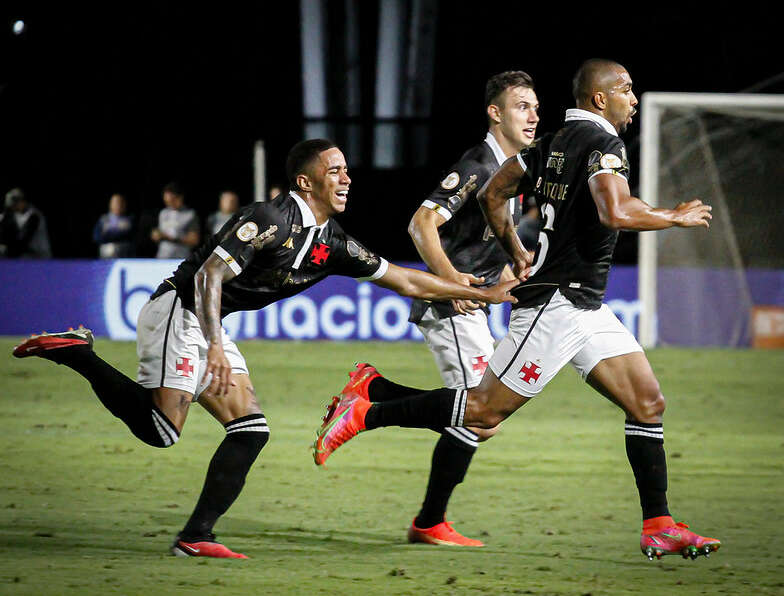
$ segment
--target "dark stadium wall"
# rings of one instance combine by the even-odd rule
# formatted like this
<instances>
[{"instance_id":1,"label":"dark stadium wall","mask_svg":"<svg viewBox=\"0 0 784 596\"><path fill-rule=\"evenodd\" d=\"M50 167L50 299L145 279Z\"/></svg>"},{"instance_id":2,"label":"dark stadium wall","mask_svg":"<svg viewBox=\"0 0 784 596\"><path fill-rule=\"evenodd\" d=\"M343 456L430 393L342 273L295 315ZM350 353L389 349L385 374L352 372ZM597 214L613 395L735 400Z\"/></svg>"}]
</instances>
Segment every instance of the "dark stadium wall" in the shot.
<instances>
[{"instance_id":1,"label":"dark stadium wall","mask_svg":"<svg viewBox=\"0 0 784 596\"><path fill-rule=\"evenodd\" d=\"M185 185L189 202L203 218L215 208L219 190L231 186L248 202L252 194L252 146L257 139L265 139L269 183L282 181L286 150L304 135L298 2L262 3L205 10L164 3L124 9L47 8L9 1L0 10L0 114L0 192L20 185L48 217L56 257L93 257L96 251L90 240L91 228L114 191L126 192L133 213L155 212L161 207L160 188L173 178ZM534 76L541 105L540 133L560 126L564 109L571 106L570 77L580 62L595 55L618 60L630 69L638 96L647 90L737 92L780 73L773 24L740 15L647 15L634 19L621 14L616 23L509 2L490 14L478 3L436 2L434 75L424 163L385 170L374 169L367 159L349 159L353 181L349 210L341 219L346 227L388 258L406 260L417 258L405 228L413 211L460 152L484 134L483 88L486 77L506 69L524 69ZM359 118L365 149L372 141L378 3L364 2L360 11L362 102ZM632 162L637 162L639 121L625 135ZM326 3L331 28L340 28L339 3ZM332 97L340 93L340 63L336 63L329 80ZM12 33L11 22L23 17L28 25L22 36Z\"/></svg>"}]
</instances>

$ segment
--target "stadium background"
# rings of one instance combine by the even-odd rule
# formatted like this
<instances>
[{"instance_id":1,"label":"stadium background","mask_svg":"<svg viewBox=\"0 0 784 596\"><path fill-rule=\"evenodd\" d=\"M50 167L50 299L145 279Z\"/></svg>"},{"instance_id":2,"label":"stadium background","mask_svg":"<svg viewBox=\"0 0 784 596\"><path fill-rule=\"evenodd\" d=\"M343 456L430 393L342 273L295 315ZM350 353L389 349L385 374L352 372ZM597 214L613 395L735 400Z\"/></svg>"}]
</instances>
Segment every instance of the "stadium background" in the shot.
<instances>
[{"instance_id":1,"label":"stadium background","mask_svg":"<svg viewBox=\"0 0 784 596\"><path fill-rule=\"evenodd\" d=\"M119 7L90 5L60 7L11 1L0 7L0 190L20 185L47 217L56 257L94 257L90 231L112 192L126 192L132 213L158 212L162 185L175 178L186 186L188 203L203 217L215 209L220 189L236 188L245 203L252 197L254 141L265 140L268 183L282 182L285 156L291 145L305 136L309 120L304 107L300 2L283 2L201 8L162 2ZM540 132L558 127L565 108L571 106L570 79L577 65L588 56L616 58L631 71L638 97L645 91L737 92L753 87L766 92L782 91L781 66L776 23L749 10L706 13L694 8L668 12L658 6L602 10L601 16L514 2L494 4L492 10L477 2L396 2L408 27L413 14L427 14L433 25L421 27L420 51L431 56L431 78L416 83L428 92L411 113L387 121L413 132L397 166L372 167L373 129L383 121L376 116L380 4L376 2L304 2L323 7L328 91L326 122L337 127L336 141L346 140L341 128L355 127L359 140L348 154L353 182L348 212L341 218L343 225L391 260L413 260L417 256L404 231L410 215L458 153L484 134L482 86L489 75L507 69L523 69L533 74L542 106ZM636 188L639 118L625 137L635 169L632 185ZM359 95L350 109L343 95L348 67L359 82ZM616 257L619 262L633 262L636 248L633 236L621 241ZM361 62L349 64L341 57L350 39ZM20 36L12 33L12 22L23 18L27 27ZM374 224L382 214L384 225Z\"/></svg>"}]
</instances>

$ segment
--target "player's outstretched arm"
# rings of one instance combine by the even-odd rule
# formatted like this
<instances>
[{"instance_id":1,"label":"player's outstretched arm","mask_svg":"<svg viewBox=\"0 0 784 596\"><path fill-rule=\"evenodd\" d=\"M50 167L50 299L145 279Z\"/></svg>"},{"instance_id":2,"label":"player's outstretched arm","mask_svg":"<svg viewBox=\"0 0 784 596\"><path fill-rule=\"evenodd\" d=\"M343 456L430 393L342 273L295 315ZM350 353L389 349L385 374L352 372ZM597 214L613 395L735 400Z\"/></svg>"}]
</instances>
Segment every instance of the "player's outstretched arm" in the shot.
<instances>
[{"instance_id":1,"label":"player's outstretched arm","mask_svg":"<svg viewBox=\"0 0 784 596\"><path fill-rule=\"evenodd\" d=\"M514 196L525 174L517 158L513 156L505 161L479 192L477 197L486 219L496 238L511 258L514 265L514 273L521 280L526 280L530 272L530 265L534 256L524 248L516 232L515 226L508 209L507 202L510 197Z\"/></svg>"},{"instance_id":2,"label":"player's outstretched arm","mask_svg":"<svg viewBox=\"0 0 784 596\"><path fill-rule=\"evenodd\" d=\"M195 310L203 334L208 342L207 363L204 373L203 379L212 373L213 379L207 391L218 396L223 396L229 393L231 366L223 350L221 327L221 295L223 282L235 277L235 274L224 261L215 254L211 254L202 265L195 275Z\"/></svg>"},{"instance_id":3,"label":"player's outstretched arm","mask_svg":"<svg viewBox=\"0 0 784 596\"><path fill-rule=\"evenodd\" d=\"M643 201L631 195L628 183L624 177L611 174L598 174L589 180L589 188L597 207L600 221L603 225L611 229L645 231L664 229L676 226L681 227L709 227L711 206L703 204L699 199L677 205L674 209L664 209L652 207Z\"/></svg>"},{"instance_id":4,"label":"player's outstretched arm","mask_svg":"<svg viewBox=\"0 0 784 596\"><path fill-rule=\"evenodd\" d=\"M431 208L420 206L414 214L408 226L408 231L421 258L431 271L440 277L466 286L482 283L485 278L478 278L472 274L458 271L444 252L438 230L448 220L443 216ZM458 313L465 314L483 305L472 301L452 300L453 306ZM462 198L476 188L476 175L471 175L457 193Z\"/></svg>"},{"instance_id":5,"label":"player's outstretched arm","mask_svg":"<svg viewBox=\"0 0 784 596\"><path fill-rule=\"evenodd\" d=\"M444 279L423 271L401 267L390 263L386 272L382 277L373 282L378 285L392 290L403 296L439 301L457 299L463 299L489 303L516 302L515 298L508 292L520 283L518 279L501 283L488 288L478 288L471 286L466 286Z\"/></svg>"}]
</instances>

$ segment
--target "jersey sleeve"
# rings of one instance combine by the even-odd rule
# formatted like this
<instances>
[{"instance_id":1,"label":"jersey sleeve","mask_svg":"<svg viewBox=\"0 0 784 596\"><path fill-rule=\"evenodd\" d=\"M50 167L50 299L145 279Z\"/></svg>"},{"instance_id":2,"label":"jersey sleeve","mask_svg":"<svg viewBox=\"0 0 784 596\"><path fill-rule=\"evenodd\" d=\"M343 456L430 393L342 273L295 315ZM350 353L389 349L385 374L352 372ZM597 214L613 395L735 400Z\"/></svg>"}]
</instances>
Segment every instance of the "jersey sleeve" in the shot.
<instances>
[{"instance_id":1,"label":"jersey sleeve","mask_svg":"<svg viewBox=\"0 0 784 596\"><path fill-rule=\"evenodd\" d=\"M388 262L383 258L373 253L352 237L344 233L340 239L338 246L340 253L340 262L335 273L355 278L360 281L373 281L379 279L387 272Z\"/></svg>"},{"instance_id":2,"label":"jersey sleeve","mask_svg":"<svg viewBox=\"0 0 784 596\"><path fill-rule=\"evenodd\" d=\"M422 206L435 211L447 220L451 219L464 204L471 200L476 198L476 194L489 178L491 173L488 167L474 160L462 160L453 166L437 187L422 204ZM459 191L466 183L471 175L476 175L475 188L461 199Z\"/></svg>"},{"instance_id":3,"label":"jersey sleeve","mask_svg":"<svg viewBox=\"0 0 784 596\"><path fill-rule=\"evenodd\" d=\"M227 232L218 245L214 248L213 253L224 261L235 274L239 275L247 266L259 254L277 247L285 240L288 227L277 209L265 203L259 203L250 213L244 216Z\"/></svg>"},{"instance_id":4,"label":"jersey sleeve","mask_svg":"<svg viewBox=\"0 0 784 596\"><path fill-rule=\"evenodd\" d=\"M629 164L624 143L620 138L608 136L608 138L596 141L595 145L590 152L587 162L587 176L588 180L599 174L608 174L620 176L628 181L629 175Z\"/></svg>"}]
</instances>

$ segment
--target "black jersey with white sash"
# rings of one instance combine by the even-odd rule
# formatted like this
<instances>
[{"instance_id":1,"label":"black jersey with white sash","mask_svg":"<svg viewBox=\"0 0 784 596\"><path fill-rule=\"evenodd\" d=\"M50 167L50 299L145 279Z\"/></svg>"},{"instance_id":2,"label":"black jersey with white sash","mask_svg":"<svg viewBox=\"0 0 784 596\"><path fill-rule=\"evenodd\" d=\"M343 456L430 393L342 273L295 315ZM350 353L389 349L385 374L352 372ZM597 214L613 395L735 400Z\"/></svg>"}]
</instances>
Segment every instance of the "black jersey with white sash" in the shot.
<instances>
[{"instance_id":1,"label":"black jersey with white sash","mask_svg":"<svg viewBox=\"0 0 784 596\"><path fill-rule=\"evenodd\" d=\"M272 303L299 293L330 275L341 275L362 279L376 280L387 272L388 262L366 249L361 243L344 232L337 222L331 219L320 225L316 224L315 217L305 201L294 192L279 196L270 203L257 202L243 208L228 221L217 234L211 237L180 264L173 277L163 283L160 289L165 289L167 284L175 288L185 308L194 312L194 275L211 254L215 254L225 262L237 276L222 284L221 317L236 311L260 309Z\"/></svg>"},{"instance_id":2,"label":"black jersey with white sash","mask_svg":"<svg viewBox=\"0 0 784 596\"><path fill-rule=\"evenodd\" d=\"M594 310L600 307L605 293L612 255L619 233L601 224L596 206L590 192L588 182L594 176L606 174L620 176L628 180L629 166L625 146L612 125L601 116L579 109L571 109L566 112L565 126L553 135L547 135L534 145L521 151L517 157L526 174L523 187L532 187L541 214L542 224L530 278L512 292L519 301L514 307L528 307L544 304L557 288L576 307Z\"/></svg>"}]
</instances>

